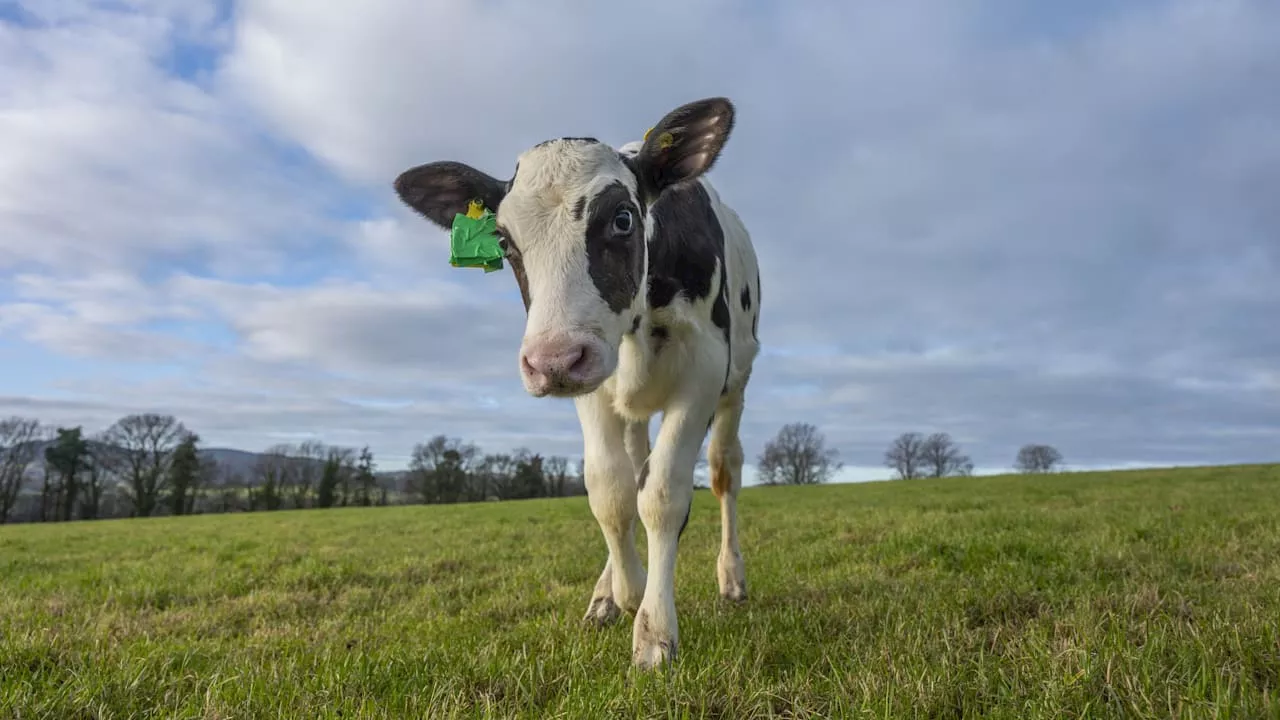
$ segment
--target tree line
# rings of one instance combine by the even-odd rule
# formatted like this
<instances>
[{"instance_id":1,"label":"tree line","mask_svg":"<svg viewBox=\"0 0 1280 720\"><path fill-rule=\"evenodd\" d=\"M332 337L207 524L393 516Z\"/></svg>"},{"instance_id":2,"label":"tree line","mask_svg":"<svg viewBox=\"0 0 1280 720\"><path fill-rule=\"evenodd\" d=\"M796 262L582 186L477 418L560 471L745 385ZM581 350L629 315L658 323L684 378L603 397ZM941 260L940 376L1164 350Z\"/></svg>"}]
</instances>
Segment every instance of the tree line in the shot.
<instances>
[{"instance_id":1,"label":"tree line","mask_svg":"<svg viewBox=\"0 0 1280 720\"><path fill-rule=\"evenodd\" d=\"M828 482L842 467L835 449L827 447L825 438L815 425L807 423L791 423L784 426L772 440L768 442L757 460L758 478L765 485L791 484L802 485ZM900 479L959 477L972 475L974 463L947 432L938 432L926 436L917 432L906 432L894 439L884 455L883 463ZM1052 446L1041 444L1027 444L1018 451L1012 467L1019 472L1029 474L1048 473L1060 468L1063 462L1062 454Z\"/></svg>"},{"instance_id":2,"label":"tree line","mask_svg":"<svg viewBox=\"0 0 1280 720\"><path fill-rule=\"evenodd\" d=\"M414 446L408 471L379 474L371 448L340 447L317 441L276 444L259 453L248 468L225 465L201 447L201 438L172 415L146 413L123 416L103 432L88 435L82 427L50 427L35 419L16 416L0 420L0 523L74 520L419 503L448 503L564 496L586 493L580 466L561 456L545 456L522 448L512 453L485 454L475 445L440 435Z\"/></svg>"},{"instance_id":3,"label":"tree line","mask_svg":"<svg viewBox=\"0 0 1280 720\"><path fill-rule=\"evenodd\" d=\"M407 471L378 474L371 449L334 446L317 441L277 444L258 454L250 468L224 466L201 448L201 438L172 415L148 413L123 416L103 432L90 436L80 427L49 427L32 418L16 417L0 420L0 521L46 521L419 503L435 504L585 495L581 463L520 448L510 453L485 453L475 444L440 435L414 445ZM808 485L828 482L844 466L817 427L808 423L789 423L768 442L757 459L757 479L763 485ZM908 431L894 440L884 454L884 464L902 479L966 476L973 472L973 462L947 433L922 434ZM1023 473L1049 473L1062 465L1062 455L1050 445L1030 444L1020 448L1013 467ZM705 489L707 463L703 458L695 471L695 486Z\"/></svg>"}]
</instances>

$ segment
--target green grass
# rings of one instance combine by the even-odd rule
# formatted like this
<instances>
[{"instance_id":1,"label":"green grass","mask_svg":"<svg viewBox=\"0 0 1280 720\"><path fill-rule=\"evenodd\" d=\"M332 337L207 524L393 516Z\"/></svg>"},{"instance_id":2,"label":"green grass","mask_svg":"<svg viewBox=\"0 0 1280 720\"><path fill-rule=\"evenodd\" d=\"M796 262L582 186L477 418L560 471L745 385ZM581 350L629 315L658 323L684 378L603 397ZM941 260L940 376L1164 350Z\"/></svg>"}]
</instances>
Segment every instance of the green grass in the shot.
<instances>
[{"instance_id":1,"label":"green grass","mask_svg":"<svg viewBox=\"0 0 1280 720\"><path fill-rule=\"evenodd\" d=\"M0 718L77 718L814 717L1280 717L1280 467L1255 466L745 490L741 498L741 532L751 598L741 609L721 604L715 582L719 513L711 494L699 491L678 562L681 658L668 672L649 675L630 671L630 622L593 632L578 625L604 558L604 545L584 498L494 504L302 511L0 528Z\"/></svg>"}]
</instances>

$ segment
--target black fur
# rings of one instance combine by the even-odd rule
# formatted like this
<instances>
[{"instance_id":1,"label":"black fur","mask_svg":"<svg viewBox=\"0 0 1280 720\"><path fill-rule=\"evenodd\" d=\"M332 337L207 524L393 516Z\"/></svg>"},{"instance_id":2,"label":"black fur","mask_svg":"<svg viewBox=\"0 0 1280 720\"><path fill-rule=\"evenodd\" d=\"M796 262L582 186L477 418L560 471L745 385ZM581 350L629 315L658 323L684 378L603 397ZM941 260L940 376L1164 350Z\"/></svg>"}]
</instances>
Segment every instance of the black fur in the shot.
<instances>
[{"instance_id":1,"label":"black fur","mask_svg":"<svg viewBox=\"0 0 1280 720\"><path fill-rule=\"evenodd\" d=\"M759 269L757 266L757 274L756 309L752 314L752 335L754 340L758 341L758 327L759 311L762 294L762 290Z\"/></svg>"},{"instance_id":2,"label":"black fur","mask_svg":"<svg viewBox=\"0 0 1280 720\"><path fill-rule=\"evenodd\" d=\"M727 348L727 356L729 360L726 364L724 381L722 385L721 396L727 392L729 376L732 363L732 340L730 332L730 315L727 298L728 294L728 282L723 271L720 278L720 287L716 301L713 305L711 316L713 323L722 329Z\"/></svg>"},{"instance_id":3,"label":"black fur","mask_svg":"<svg viewBox=\"0 0 1280 720\"><path fill-rule=\"evenodd\" d=\"M632 203L629 191L622 182L613 182L589 201L587 211L586 245L589 273L601 296L614 313L621 313L629 307L637 295L644 268L644 233L640 210ZM624 236L617 235L613 229L613 221L618 209L629 208L634 217L631 232Z\"/></svg>"},{"instance_id":4,"label":"black fur","mask_svg":"<svg viewBox=\"0 0 1280 720\"><path fill-rule=\"evenodd\" d=\"M668 306L678 293L684 293L690 300L706 298L712 291L711 279L724 252L724 236L706 193L699 183L674 188L663 194L651 208L649 219L655 226L649 245L649 306L655 309Z\"/></svg>"},{"instance_id":5,"label":"black fur","mask_svg":"<svg viewBox=\"0 0 1280 720\"><path fill-rule=\"evenodd\" d=\"M722 271L717 298L712 308L711 319L716 326L722 329L727 343L730 338L729 332L730 328L730 314L727 298L728 294L727 279ZM724 268L723 263L720 267Z\"/></svg>"},{"instance_id":6,"label":"black fur","mask_svg":"<svg viewBox=\"0 0 1280 720\"><path fill-rule=\"evenodd\" d=\"M688 103L670 112L651 130L634 160L628 162L639 178L643 204L647 203L667 189L691 179L711 168L732 131L735 120L735 108L728 99L719 97L704 99Z\"/></svg>"},{"instance_id":7,"label":"black fur","mask_svg":"<svg viewBox=\"0 0 1280 720\"><path fill-rule=\"evenodd\" d=\"M508 184L463 163L448 161L441 161L411 168L397 177L394 186L397 194L404 203L443 229L450 229L456 214L466 214L469 202L478 198L487 209L495 213L506 194Z\"/></svg>"},{"instance_id":8,"label":"black fur","mask_svg":"<svg viewBox=\"0 0 1280 720\"><path fill-rule=\"evenodd\" d=\"M649 245L649 279L648 300L650 308L656 309L670 305L678 293L690 300L706 299L714 291L717 295L712 311L712 321L729 337L730 321L725 288L726 278L722 272L719 285L713 289L712 279L718 267L725 267L725 243L723 230L711 204L710 198L701 183L690 183L668 189L651 208L649 221L656 224Z\"/></svg>"}]
</instances>

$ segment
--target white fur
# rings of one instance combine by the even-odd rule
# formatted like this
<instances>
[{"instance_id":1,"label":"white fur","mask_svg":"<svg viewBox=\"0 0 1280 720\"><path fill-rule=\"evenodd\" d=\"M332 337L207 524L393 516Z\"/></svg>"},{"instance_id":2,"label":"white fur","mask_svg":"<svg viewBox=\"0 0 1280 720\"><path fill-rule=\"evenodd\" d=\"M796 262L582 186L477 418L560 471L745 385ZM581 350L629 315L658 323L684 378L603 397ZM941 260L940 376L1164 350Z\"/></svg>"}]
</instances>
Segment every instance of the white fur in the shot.
<instances>
[{"instance_id":1,"label":"white fur","mask_svg":"<svg viewBox=\"0 0 1280 720\"><path fill-rule=\"evenodd\" d=\"M692 300L678 295L669 306L651 311L647 306L647 244L645 277L632 307L614 314L596 289L588 272L584 242L586 221L573 219L573 202L615 181L623 182L635 196L635 179L608 145L553 142L522 154L514 187L499 207L498 220L518 239L532 298L523 347L547 338L586 332L598 338L612 372L594 392L574 398L583 432L585 473L590 505L610 551L584 619L601 625L614 621L620 610L637 613L633 629L633 661L646 668L674 658L678 642L674 582L678 537L693 495L693 468L713 414L709 457L714 468L733 480L721 495L722 545L716 571L722 595L735 600L745 599L745 579L737 535L736 496L741 483L742 450L737 435L745 390L759 346L752 332L752 317L759 309L756 257L746 227L705 178L699 178L711 199L725 236L725 264L715 270L710 297ZM725 274L732 327L730 344L710 319L721 274ZM648 536L648 572L641 565L634 541L635 517L641 518ZM661 353L656 355L648 330L658 323L670 332ZM659 412L664 416L650 452L649 419ZM744 285L750 289L751 308L744 312L740 299ZM641 143L624 144L622 151L634 155ZM646 242L655 230L651 216L646 223ZM638 333L627 334L637 316L642 321ZM647 477L642 491L637 491L639 479Z\"/></svg>"},{"instance_id":2,"label":"white fur","mask_svg":"<svg viewBox=\"0 0 1280 720\"><path fill-rule=\"evenodd\" d=\"M603 162L602 146L558 143L530 149L520 156L517 182L500 204L497 219L518 241L533 302L529 312L522 348L540 340L573 332L587 332L604 341L596 346L605 353L606 366L616 363L616 348L640 307L617 316L600 297L588 272L585 244L586 218L574 220L572 206L579 197L591 197L609 183L622 181L635 194L635 178L615 159L614 163Z\"/></svg>"}]
</instances>

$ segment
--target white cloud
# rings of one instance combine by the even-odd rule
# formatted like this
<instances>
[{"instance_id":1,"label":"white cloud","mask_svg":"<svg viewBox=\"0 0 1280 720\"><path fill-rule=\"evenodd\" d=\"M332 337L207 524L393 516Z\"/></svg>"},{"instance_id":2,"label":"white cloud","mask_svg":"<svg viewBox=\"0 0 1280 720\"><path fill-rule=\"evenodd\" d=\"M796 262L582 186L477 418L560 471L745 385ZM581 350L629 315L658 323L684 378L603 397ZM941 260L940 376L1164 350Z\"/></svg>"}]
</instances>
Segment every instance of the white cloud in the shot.
<instances>
[{"instance_id":1,"label":"white cloud","mask_svg":"<svg viewBox=\"0 0 1280 720\"><path fill-rule=\"evenodd\" d=\"M1110 8L1011 9L991 2L822 3L801 13L786 5L659 1L638 12L606 5L437 2L365 4L248 0L224 17L215 2L133 2L117 11L65 0L28 7L40 22L0 25L0 158L0 340L21 340L66 356L174 364L173 374L144 380L112 370L53 379L40 391L1 386L0 410L38 407L64 421L103 419L142 406L176 411L213 442L259 449L280 433L305 432L403 457L411 443L441 430L497 448L522 444L572 454L578 443L571 406L524 397L514 363L524 315L511 276L448 268L446 236L397 204L389 184L403 168L435 159L460 159L504 177L522 148L555 135L593 135L617 144L637 137L676 103L726 93L739 104L739 124L713 177L752 229L762 264L765 343L743 425L749 456L786 420L817 422L851 466L875 466L891 436L906 430L950 430L985 467L1009 462L1021 441L1053 441L1074 465L1255 458L1272 451L1261 433L1280 427L1276 377L1280 213L1272 199L1280 192L1280 105L1268 80L1280 75L1280 10L1264 0L1167 0ZM198 80L174 78L180 42L223 56Z\"/></svg>"},{"instance_id":2,"label":"white cloud","mask_svg":"<svg viewBox=\"0 0 1280 720\"><path fill-rule=\"evenodd\" d=\"M322 186L308 183L270 156L271 150L239 116L236 108L191 82L176 79L163 70L174 40L197 30L210 11L196 5L166 6L176 17L93 10L72 2L48 7L47 23L25 28L0 24L0 57L5 60L7 89L0 121L0 148L6 160L0 169L0 269L36 264L57 267L63 273L111 268L135 272L150 262L171 262L203 256L218 269L261 269L281 260L285 251L306 251L327 228L320 207Z\"/></svg>"}]
</instances>

